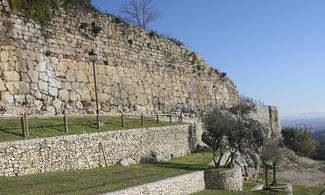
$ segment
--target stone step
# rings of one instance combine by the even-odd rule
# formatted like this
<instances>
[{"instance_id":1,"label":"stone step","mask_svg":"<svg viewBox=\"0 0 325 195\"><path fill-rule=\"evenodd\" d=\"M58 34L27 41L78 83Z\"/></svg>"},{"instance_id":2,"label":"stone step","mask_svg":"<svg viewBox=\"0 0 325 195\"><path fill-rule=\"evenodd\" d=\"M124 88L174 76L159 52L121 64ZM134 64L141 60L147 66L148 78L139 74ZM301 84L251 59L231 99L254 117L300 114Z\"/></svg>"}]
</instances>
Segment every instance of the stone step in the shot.
<instances>
[{"instance_id":1,"label":"stone step","mask_svg":"<svg viewBox=\"0 0 325 195\"><path fill-rule=\"evenodd\" d=\"M256 191L263 190L264 184L258 184L252 189L250 190L252 191Z\"/></svg>"}]
</instances>

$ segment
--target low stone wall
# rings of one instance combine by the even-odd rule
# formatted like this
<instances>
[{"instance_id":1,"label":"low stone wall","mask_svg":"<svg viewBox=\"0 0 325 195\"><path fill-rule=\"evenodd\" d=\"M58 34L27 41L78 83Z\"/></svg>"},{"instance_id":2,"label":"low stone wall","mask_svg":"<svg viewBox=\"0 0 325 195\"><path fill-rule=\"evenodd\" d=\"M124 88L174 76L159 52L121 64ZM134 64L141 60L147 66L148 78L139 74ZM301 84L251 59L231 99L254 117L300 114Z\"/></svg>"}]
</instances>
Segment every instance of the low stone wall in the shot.
<instances>
[{"instance_id":1,"label":"low stone wall","mask_svg":"<svg viewBox=\"0 0 325 195\"><path fill-rule=\"evenodd\" d=\"M144 195L169 194L189 194L201 191L205 189L204 176L204 172L202 171L197 171L199 172L195 172L183 175L165 179L150 183L138 186L132 187L117 191L109 193L106 193L106 195L139 195L146 194Z\"/></svg>"},{"instance_id":2,"label":"low stone wall","mask_svg":"<svg viewBox=\"0 0 325 195\"><path fill-rule=\"evenodd\" d=\"M219 172L205 172L204 176L206 189L207 188L223 190L242 190L242 177L241 168L237 166L236 167L230 170Z\"/></svg>"},{"instance_id":3,"label":"low stone wall","mask_svg":"<svg viewBox=\"0 0 325 195\"><path fill-rule=\"evenodd\" d=\"M68 170L87 169L113 165L119 162L123 159L129 159L139 163L141 160L149 158L154 154L159 159L170 159L170 157L178 157L186 155L196 149L197 144L200 140L199 134L195 125L189 124L184 125L138 129L111 131L98 133L75 135L46 138L8 142L0 142L0 176L10 176L30 174L46 172Z\"/></svg>"}]
</instances>

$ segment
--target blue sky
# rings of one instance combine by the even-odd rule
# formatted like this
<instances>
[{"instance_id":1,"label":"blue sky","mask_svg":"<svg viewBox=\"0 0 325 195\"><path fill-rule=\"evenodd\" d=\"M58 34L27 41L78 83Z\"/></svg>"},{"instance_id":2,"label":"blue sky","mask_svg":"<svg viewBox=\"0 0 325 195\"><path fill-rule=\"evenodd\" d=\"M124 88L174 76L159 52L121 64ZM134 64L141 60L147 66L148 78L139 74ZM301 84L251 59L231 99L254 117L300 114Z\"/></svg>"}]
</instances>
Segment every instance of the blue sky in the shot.
<instances>
[{"instance_id":1,"label":"blue sky","mask_svg":"<svg viewBox=\"0 0 325 195\"><path fill-rule=\"evenodd\" d=\"M319 0L200 0L155 0L162 16L155 22L149 28L182 40L186 47L201 54L207 63L216 67L227 74L235 83L240 93L262 101L266 104L277 106L281 117L285 117L305 113L325 113L325 0ZM118 15L122 0L93 0L93 5L103 11Z\"/></svg>"}]
</instances>

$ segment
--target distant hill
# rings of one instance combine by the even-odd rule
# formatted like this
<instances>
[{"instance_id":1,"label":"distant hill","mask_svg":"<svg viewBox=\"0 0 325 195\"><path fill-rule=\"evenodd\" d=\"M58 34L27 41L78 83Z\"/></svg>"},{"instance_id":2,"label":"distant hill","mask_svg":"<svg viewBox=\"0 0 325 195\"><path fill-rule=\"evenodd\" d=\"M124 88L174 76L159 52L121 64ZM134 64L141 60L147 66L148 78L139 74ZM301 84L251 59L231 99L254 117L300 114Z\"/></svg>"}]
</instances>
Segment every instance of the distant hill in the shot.
<instances>
[{"instance_id":1,"label":"distant hill","mask_svg":"<svg viewBox=\"0 0 325 195\"><path fill-rule=\"evenodd\" d=\"M316 131L325 131L325 117L320 117L322 118L301 118L283 119L281 120L281 124L282 128L285 127L297 127L295 126L301 127L306 126L312 130L313 132Z\"/></svg>"},{"instance_id":2,"label":"distant hill","mask_svg":"<svg viewBox=\"0 0 325 195\"><path fill-rule=\"evenodd\" d=\"M325 141L325 130L321 131L315 131L312 133L313 137L316 141Z\"/></svg>"}]
</instances>

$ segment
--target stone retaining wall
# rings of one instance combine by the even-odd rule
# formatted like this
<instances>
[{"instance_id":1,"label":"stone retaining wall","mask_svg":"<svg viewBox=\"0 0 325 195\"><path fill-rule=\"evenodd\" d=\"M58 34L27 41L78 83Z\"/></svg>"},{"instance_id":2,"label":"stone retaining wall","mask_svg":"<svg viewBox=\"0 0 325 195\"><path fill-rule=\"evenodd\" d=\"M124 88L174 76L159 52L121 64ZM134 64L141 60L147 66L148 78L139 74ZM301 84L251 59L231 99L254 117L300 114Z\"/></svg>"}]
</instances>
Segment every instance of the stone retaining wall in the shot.
<instances>
[{"instance_id":1,"label":"stone retaining wall","mask_svg":"<svg viewBox=\"0 0 325 195\"><path fill-rule=\"evenodd\" d=\"M129 159L138 163L142 160L152 157L153 152L158 159L167 160L173 157L178 157L186 155L195 149L200 139L202 132L190 123L185 125L125 130L111 131L98 133L75 135L36 139L8 142L0 142L0 176L10 176L30 174L46 172L67 170L86 169L101 167L105 166L103 153L105 154L106 160L108 165L113 165L124 159Z\"/></svg>"},{"instance_id":2,"label":"stone retaining wall","mask_svg":"<svg viewBox=\"0 0 325 195\"><path fill-rule=\"evenodd\" d=\"M121 190L109 193L106 193L106 195L143 195L172 194L180 194L178 195L185 194L189 194L201 191L205 189L204 176L204 172L202 171L197 171L199 172L195 172L183 175L165 179L150 183Z\"/></svg>"},{"instance_id":3,"label":"stone retaining wall","mask_svg":"<svg viewBox=\"0 0 325 195\"><path fill-rule=\"evenodd\" d=\"M216 189L223 190L242 190L242 177L241 168L238 166L234 166L236 167L230 170L219 172L207 172L204 174L205 184L206 188Z\"/></svg>"},{"instance_id":4,"label":"stone retaining wall","mask_svg":"<svg viewBox=\"0 0 325 195\"><path fill-rule=\"evenodd\" d=\"M99 104L101 111L109 113L131 112L140 113L165 112L180 109L185 112L202 110L215 104L222 106L232 106L238 102L238 93L234 84L227 76L214 67L205 63L200 54L193 52L169 39L163 38L151 32L129 25L110 15L88 10L67 10L60 8L52 18L50 25L46 29L42 29L40 25L32 21L27 22L22 13L12 13L9 7L8 0L0 0L0 114L7 115L19 114L23 112L52 115L61 113L65 110L72 113L78 113L83 112L92 113L96 110L95 101L93 70L93 64L88 53L93 49L97 52L96 67ZM48 32L48 37L43 37L42 32ZM101 30L97 33L93 33L94 28Z\"/></svg>"}]
</instances>

